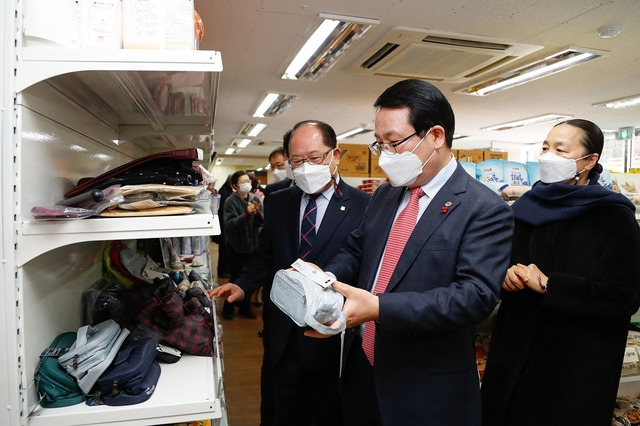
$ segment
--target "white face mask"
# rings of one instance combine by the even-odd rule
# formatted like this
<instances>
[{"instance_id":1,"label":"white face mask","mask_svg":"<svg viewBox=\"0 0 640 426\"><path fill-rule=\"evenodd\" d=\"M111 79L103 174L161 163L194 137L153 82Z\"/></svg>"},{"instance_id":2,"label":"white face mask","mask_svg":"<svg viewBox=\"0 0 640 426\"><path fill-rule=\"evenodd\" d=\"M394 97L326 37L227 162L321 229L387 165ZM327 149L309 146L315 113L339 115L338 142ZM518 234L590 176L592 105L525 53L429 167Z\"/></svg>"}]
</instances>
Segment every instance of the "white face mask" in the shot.
<instances>
[{"instance_id":1,"label":"white face mask","mask_svg":"<svg viewBox=\"0 0 640 426\"><path fill-rule=\"evenodd\" d=\"M329 165L317 164L309 164L308 162L304 162L300 167L293 169L293 177L297 186L304 192L308 194L315 194L321 191L330 181L332 177L330 167L331 161ZM332 152L332 161L333 159L333 150Z\"/></svg>"},{"instance_id":2,"label":"white face mask","mask_svg":"<svg viewBox=\"0 0 640 426\"><path fill-rule=\"evenodd\" d=\"M554 183L565 182L571 179L574 179L578 180L580 173L584 172L584 168L581 172L577 172L577 161L591 156L591 154L575 159L570 159L559 156L551 152L547 152L539 157L539 166L540 180L544 183Z\"/></svg>"},{"instance_id":3,"label":"white face mask","mask_svg":"<svg viewBox=\"0 0 640 426\"><path fill-rule=\"evenodd\" d=\"M285 167L286 177L289 179L293 180L294 178L293 172L291 168L291 166L288 161L285 161Z\"/></svg>"},{"instance_id":4,"label":"white face mask","mask_svg":"<svg viewBox=\"0 0 640 426\"><path fill-rule=\"evenodd\" d=\"M243 183L239 185L238 191L242 193L247 194L250 192L251 192L252 186L250 182L246 182L248 183Z\"/></svg>"},{"instance_id":5,"label":"white face mask","mask_svg":"<svg viewBox=\"0 0 640 426\"><path fill-rule=\"evenodd\" d=\"M391 185L396 187L403 186L409 186L413 184L436 152L435 149L424 164L414 152L420 145L428 135L431 130L426 134L411 152L407 151L400 153L390 154L384 151L380 154L379 165L383 170L389 179Z\"/></svg>"},{"instance_id":6,"label":"white face mask","mask_svg":"<svg viewBox=\"0 0 640 426\"><path fill-rule=\"evenodd\" d=\"M273 172L274 177L276 182L278 182L284 180L286 177L287 179L287 170L285 169L274 169Z\"/></svg>"}]
</instances>

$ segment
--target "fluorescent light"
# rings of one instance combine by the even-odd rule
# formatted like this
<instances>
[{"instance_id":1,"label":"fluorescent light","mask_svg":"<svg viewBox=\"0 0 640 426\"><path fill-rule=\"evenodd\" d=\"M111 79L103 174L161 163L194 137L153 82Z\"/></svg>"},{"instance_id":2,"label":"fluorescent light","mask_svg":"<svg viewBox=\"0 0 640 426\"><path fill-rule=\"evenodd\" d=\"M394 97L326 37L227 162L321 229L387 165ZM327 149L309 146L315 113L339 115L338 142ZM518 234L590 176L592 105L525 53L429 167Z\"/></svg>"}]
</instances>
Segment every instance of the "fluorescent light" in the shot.
<instances>
[{"instance_id":1,"label":"fluorescent light","mask_svg":"<svg viewBox=\"0 0 640 426\"><path fill-rule=\"evenodd\" d=\"M221 165L224 160L225 159L218 157L220 158L217 158L214 165Z\"/></svg>"},{"instance_id":2,"label":"fluorescent light","mask_svg":"<svg viewBox=\"0 0 640 426\"><path fill-rule=\"evenodd\" d=\"M255 117L274 117L279 115L296 99L296 95L289 95L273 93L268 93L267 95L257 108L253 115Z\"/></svg>"},{"instance_id":3,"label":"fluorescent light","mask_svg":"<svg viewBox=\"0 0 640 426\"><path fill-rule=\"evenodd\" d=\"M493 131L500 131L520 127L537 124L543 123L551 121L557 121L563 119L568 119L574 117L569 115L553 114L545 114L539 116L505 123L482 128L482 130Z\"/></svg>"},{"instance_id":4,"label":"fluorescent light","mask_svg":"<svg viewBox=\"0 0 640 426\"><path fill-rule=\"evenodd\" d=\"M353 129L338 135L337 134L336 140L340 140L356 136L357 135L368 133L372 132L372 129L367 129L363 127L358 127Z\"/></svg>"},{"instance_id":5,"label":"fluorescent light","mask_svg":"<svg viewBox=\"0 0 640 426\"><path fill-rule=\"evenodd\" d=\"M561 51L493 78L480 82L474 84L465 88L457 90L455 93L484 96L504 90L512 88L520 85L570 68L586 62L609 54L609 52L575 47L569 47Z\"/></svg>"},{"instance_id":6,"label":"fluorescent light","mask_svg":"<svg viewBox=\"0 0 640 426\"><path fill-rule=\"evenodd\" d=\"M233 155L236 151L236 149L232 147L230 147L226 149L225 154L226 155Z\"/></svg>"},{"instance_id":7,"label":"fluorescent light","mask_svg":"<svg viewBox=\"0 0 640 426\"><path fill-rule=\"evenodd\" d=\"M251 142L253 140L249 139L235 139L232 143L233 146L235 142L235 145L239 148L244 148L248 146Z\"/></svg>"},{"instance_id":8,"label":"fluorescent light","mask_svg":"<svg viewBox=\"0 0 640 426\"><path fill-rule=\"evenodd\" d=\"M320 14L320 18L325 18L296 55L281 78L297 80L315 80L328 71L342 54L372 26L379 24L379 20Z\"/></svg>"},{"instance_id":9,"label":"fluorescent light","mask_svg":"<svg viewBox=\"0 0 640 426\"><path fill-rule=\"evenodd\" d=\"M640 105L640 95L636 95L628 97L607 101L595 104L592 105L595 107L599 107L614 108L612 109L631 107Z\"/></svg>"},{"instance_id":10,"label":"fluorescent light","mask_svg":"<svg viewBox=\"0 0 640 426\"><path fill-rule=\"evenodd\" d=\"M239 133L239 134L244 135L251 137L255 137L259 135L267 126L267 124L261 123L245 123Z\"/></svg>"}]
</instances>

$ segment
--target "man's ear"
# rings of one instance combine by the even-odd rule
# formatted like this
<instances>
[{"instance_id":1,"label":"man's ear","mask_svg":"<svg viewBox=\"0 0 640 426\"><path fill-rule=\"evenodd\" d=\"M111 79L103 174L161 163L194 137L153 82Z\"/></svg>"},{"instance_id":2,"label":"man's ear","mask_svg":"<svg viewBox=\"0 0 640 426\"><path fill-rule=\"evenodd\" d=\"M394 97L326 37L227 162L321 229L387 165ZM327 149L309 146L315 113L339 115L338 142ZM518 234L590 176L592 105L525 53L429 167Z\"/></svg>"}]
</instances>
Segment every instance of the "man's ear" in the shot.
<instances>
[{"instance_id":1,"label":"man's ear","mask_svg":"<svg viewBox=\"0 0 640 426\"><path fill-rule=\"evenodd\" d=\"M441 148L446 145L446 136L444 128L442 126L436 125L431 130L431 134L433 135L434 139L434 148L437 150Z\"/></svg>"},{"instance_id":2,"label":"man's ear","mask_svg":"<svg viewBox=\"0 0 640 426\"><path fill-rule=\"evenodd\" d=\"M341 151L339 148L335 148L333 149L334 163L337 165L339 165L341 157L342 152Z\"/></svg>"}]
</instances>

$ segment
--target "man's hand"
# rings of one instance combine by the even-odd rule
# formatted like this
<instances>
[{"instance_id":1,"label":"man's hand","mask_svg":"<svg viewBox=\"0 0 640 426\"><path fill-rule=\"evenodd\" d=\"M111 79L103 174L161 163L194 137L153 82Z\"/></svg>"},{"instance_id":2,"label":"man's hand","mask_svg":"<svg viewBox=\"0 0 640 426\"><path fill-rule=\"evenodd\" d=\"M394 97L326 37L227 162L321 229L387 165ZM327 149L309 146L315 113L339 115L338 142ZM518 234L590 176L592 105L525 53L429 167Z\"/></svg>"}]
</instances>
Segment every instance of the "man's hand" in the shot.
<instances>
[{"instance_id":1,"label":"man's hand","mask_svg":"<svg viewBox=\"0 0 640 426\"><path fill-rule=\"evenodd\" d=\"M240 287L235 284L231 283L227 283L213 289L208 290L209 297L225 298L229 303L244 300L244 291Z\"/></svg>"},{"instance_id":2,"label":"man's hand","mask_svg":"<svg viewBox=\"0 0 640 426\"><path fill-rule=\"evenodd\" d=\"M365 322L373 320L378 320L379 316L379 299L368 291L354 287L336 280L332 285L333 289L342 294L346 299L342 311L344 314L347 322L346 327L351 328L359 325ZM309 337L322 338L330 337L332 336L322 334L315 330L307 330L304 334ZM337 328L340 325L337 321L329 327Z\"/></svg>"}]
</instances>

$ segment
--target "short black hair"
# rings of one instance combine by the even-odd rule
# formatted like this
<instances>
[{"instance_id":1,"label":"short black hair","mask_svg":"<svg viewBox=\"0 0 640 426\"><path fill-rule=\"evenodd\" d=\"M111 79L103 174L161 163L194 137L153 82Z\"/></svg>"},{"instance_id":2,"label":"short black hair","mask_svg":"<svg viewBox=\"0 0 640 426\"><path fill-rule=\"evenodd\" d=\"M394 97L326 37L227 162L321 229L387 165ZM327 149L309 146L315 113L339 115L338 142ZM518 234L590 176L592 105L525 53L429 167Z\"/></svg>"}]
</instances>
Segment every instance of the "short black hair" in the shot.
<instances>
[{"instance_id":1,"label":"short black hair","mask_svg":"<svg viewBox=\"0 0 640 426\"><path fill-rule=\"evenodd\" d=\"M272 158L277 155L280 154L286 157L285 152L283 147L278 147L271 151L270 155L269 153L268 161L271 162Z\"/></svg>"},{"instance_id":2,"label":"short black hair","mask_svg":"<svg viewBox=\"0 0 640 426\"><path fill-rule=\"evenodd\" d=\"M244 170L238 170L231 175L231 181L230 183L237 186L238 185L238 181L241 176L248 175L248 172Z\"/></svg>"},{"instance_id":3,"label":"short black hair","mask_svg":"<svg viewBox=\"0 0 640 426\"><path fill-rule=\"evenodd\" d=\"M414 79L407 79L399 82L386 89L377 99L373 106L377 108L390 108L394 109L409 108L409 120L417 133L421 136L432 127L436 125L442 126L445 132L446 143L451 149L455 127L455 117L451 105L439 89L426 81Z\"/></svg>"},{"instance_id":4,"label":"short black hair","mask_svg":"<svg viewBox=\"0 0 640 426\"><path fill-rule=\"evenodd\" d=\"M283 148L284 154L287 158L289 155L289 144L291 135L293 131L293 129L289 129L283 136Z\"/></svg>"}]
</instances>

